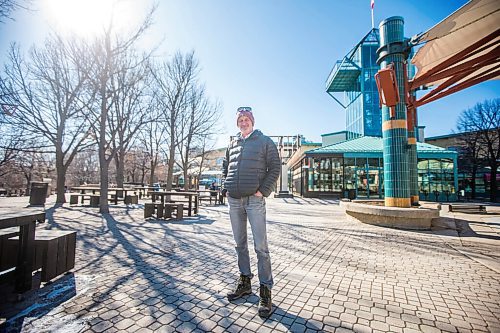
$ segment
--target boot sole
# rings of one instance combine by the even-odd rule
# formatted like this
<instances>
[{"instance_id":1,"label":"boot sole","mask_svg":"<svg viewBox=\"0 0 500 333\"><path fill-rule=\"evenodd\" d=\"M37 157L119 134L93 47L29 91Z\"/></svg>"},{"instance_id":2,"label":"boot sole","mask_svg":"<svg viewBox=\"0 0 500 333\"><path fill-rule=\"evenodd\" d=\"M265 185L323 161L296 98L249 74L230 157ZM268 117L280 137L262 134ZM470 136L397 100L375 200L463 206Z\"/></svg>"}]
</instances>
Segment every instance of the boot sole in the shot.
<instances>
[{"instance_id":1,"label":"boot sole","mask_svg":"<svg viewBox=\"0 0 500 333\"><path fill-rule=\"evenodd\" d=\"M272 309L268 311L262 310L264 311L259 310L258 313L260 317L266 317L266 318L270 316L272 312Z\"/></svg>"},{"instance_id":2,"label":"boot sole","mask_svg":"<svg viewBox=\"0 0 500 333\"><path fill-rule=\"evenodd\" d=\"M252 294L252 291L247 291L249 292L245 292L239 295L233 296L232 297L228 296L227 297L228 300L231 301L238 299L244 296L246 296Z\"/></svg>"}]
</instances>

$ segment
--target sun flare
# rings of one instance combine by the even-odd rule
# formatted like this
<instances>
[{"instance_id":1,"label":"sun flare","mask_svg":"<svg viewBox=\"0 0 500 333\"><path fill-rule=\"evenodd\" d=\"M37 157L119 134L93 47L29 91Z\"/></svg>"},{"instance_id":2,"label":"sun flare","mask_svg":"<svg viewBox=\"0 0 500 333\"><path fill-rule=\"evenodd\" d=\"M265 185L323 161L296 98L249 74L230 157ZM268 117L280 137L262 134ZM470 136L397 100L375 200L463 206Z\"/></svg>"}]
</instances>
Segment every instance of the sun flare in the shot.
<instances>
[{"instance_id":1,"label":"sun flare","mask_svg":"<svg viewBox=\"0 0 500 333\"><path fill-rule=\"evenodd\" d=\"M112 22L115 29L124 29L134 23L136 17L140 16L136 8L141 1L123 0L45 0L45 9L47 12L47 18L50 25L54 27L57 31L67 33L74 33L88 37L100 33Z\"/></svg>"}]
</instances>

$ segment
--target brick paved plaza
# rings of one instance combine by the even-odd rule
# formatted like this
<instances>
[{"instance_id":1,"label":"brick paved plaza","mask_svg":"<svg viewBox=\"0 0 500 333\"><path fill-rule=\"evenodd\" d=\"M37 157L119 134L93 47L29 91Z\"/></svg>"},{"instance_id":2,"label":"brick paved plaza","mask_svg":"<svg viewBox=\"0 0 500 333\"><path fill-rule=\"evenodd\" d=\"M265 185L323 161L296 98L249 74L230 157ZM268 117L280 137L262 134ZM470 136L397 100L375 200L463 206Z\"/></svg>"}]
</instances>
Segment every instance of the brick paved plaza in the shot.
<instances>
[{"instance_id":1,"label":"brick paved plaza","mask_svg":"<svg viewBox=\"0 0 500 333\"><path fill-rule=\"evenodd\" d=\"M234 284L238 275L234 248L226 206L202 206L199 216L177 221L144 220L142 204L127 208L123 205L112 206L110 215L102 217L95 208L46 205L47 222L37 228L77 230L77 263L74 271L28 294L24 301L16 303L5 297L1 306L2 331L14 332L263 332L500 332L500 214L477 215L443 213L436 229L428 232L404 231L362 224L347 217L335 200L297 199L268 199L268 228L275 283L273 290L274 313L266 320L258 316L258 279L252 279L254 294L229 304L224 295ZM0 198L0 208L27 204L29 198ZM256 258L252 247L252 263L256 269ZM499 213L500 207L487 207Z\"/></svg>"}]
</instances>

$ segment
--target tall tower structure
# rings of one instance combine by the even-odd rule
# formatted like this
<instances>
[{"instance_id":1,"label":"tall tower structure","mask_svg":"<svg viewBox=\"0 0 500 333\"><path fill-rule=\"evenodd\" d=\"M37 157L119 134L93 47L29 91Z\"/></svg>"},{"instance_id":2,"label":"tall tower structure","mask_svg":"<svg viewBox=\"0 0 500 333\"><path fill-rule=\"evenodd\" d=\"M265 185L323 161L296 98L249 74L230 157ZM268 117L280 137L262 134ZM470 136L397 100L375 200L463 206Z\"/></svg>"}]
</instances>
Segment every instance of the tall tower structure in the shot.
<instances>
[{"instance_id":1,"label":"tall tower structure","mask_svg":"<svg viewBox=\"0 0 500 333\"><path fill-rule=\"evenodd\" d=\"M362 136L382 136L381 112L377 88L374 77L375 73L380 69L377 63L377 50L379 47L379 29L373 29L341 60L337 61L328 78L326 84L326 92L346 110L346 124L347 138L350 139Z\"/></svg>"},{"instance_id":2,"label":"tall tower structure","mask_svg":"<svg viewBox=\"0 0 500 333\"><path fill-rule=\"evenodd\" d=\"M407 110L405 102L405 78L403 74L405 70L408 55L404 35L404 21L402 17L394 16L380 22L381 40L381 46L378 52L381 69L393 68L395 74L392 78L397 94L402 97L394 100L394 105L382 107L382 116L384 168L385 206L406 207L411 207L410 168L416 172L416 142L414 132L415 122L407 118ZM409 161L410 155L414 156L411 167ZM409 141L409 131L410 126L411 137Z\"/></svg>"}]
</instances>

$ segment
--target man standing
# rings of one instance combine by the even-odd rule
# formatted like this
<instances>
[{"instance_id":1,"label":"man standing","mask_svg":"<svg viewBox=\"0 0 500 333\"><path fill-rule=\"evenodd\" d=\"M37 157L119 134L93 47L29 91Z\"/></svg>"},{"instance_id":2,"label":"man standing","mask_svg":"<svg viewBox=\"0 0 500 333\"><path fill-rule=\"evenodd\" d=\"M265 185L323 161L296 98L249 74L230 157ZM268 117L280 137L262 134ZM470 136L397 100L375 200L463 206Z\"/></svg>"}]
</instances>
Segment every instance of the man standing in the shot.
<instances>
[{"instance_id":1,"label":"man standing","mask_svg":"<svg viewBox=\"0 0 500 333\"><path fill-rule=\"evenodd\" d=\"M271 291L273 284L273 280L270 257L268 247L266 225L266 210L265 197L269 196L273 190L280 173L281 164L277 148L273 141L258 130L254 130L254 116L250 107L239 107L237 113L237 125L240 131L237 136L230 144L226 153L226 159L223 172L225 178L224 187L227 191L230 219L237 252L240 278L234 291L228 292L227 297L231 301L252 293L251 282L253 275L251 271L247 237L247 218L250 224L254 241L254 247L258 261L258 274L260 285L260 296L259 315L265 317L269 316L272 310Z\"/></svg>"}]
</instances>

